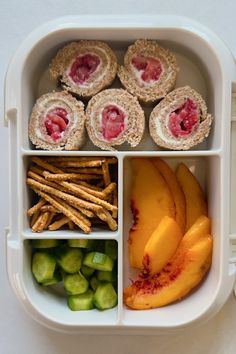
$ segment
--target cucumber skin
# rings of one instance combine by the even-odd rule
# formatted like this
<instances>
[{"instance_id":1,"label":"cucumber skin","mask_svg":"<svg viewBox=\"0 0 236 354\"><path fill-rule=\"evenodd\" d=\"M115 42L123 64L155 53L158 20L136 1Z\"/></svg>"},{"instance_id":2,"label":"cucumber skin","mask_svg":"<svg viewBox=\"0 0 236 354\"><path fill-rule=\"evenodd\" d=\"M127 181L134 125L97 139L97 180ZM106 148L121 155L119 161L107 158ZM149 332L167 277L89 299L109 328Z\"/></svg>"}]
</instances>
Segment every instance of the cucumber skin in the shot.
<instances>
[{"instance_id":1,"label":"cucumber skin","mask_svg":"<svg viewBox=\"0 0 236 354\"><path fill-rule=\"evenodd\" d=\"M81 267L81 271L83 275L87 278L90 278L93 274L95 271L96 270L90 267L85 266L87 265L82 265Z\"/></svg>"},{"instance_id":2,"label":"cucumber skin","mask_svg":"<svg viewBox=\"0 0 236 354\"><path fill-rule=\"evenodd\" d=\"M68 242L68 246L74 248L80 248L89 249L93 248L93 245L94 247L96 241L95 240L81 239L70 239L66 242Z\"/></svg>"},{"instance_id":3,"label":"cucumber skin","mask_svg":"<svg viewBox=\"0 0 236 354\"><path fill-rule=\"evenodd\" d=\"M58 270L56 270L52 279L47 281L42 282L42 286L48 286L56 284L62 281L62 275L60 271L58 272L56 271Z\"/></svg>"},{"instance_id":4,"label":"cucumber skin","mask_svg":"<svg viewBox=\"0 0 236 354\"><path fill-rule=\"evenodd\" d=\"M111 282L111 283L116 281L117 279L117 278L113 271L104 271L98 270L96 274L97 274L97 277L98 281L103 282Z\"/></svg>"},{"instance_id":5,"label":"cucumber skin","mask_svg":"<svg viewBox=\"0 0 236 354\"><path fill-rule=\"evenodd\" d=\"M93 291L89 289L88 291L83 294L77 295L72 295L68 296L68 302L67 300L68 306L72 311L90 310L94 308L93 299L94 293Z\"/></svg>"},{"instance_id":6,"label":"cucumber skin","mask_svg":"<svg viewBox=\"0 0 236 354\"><path fill-rule=\"evenodd\" d=\"M97 252L90 252L85 255L83 261L83 265L85 265L96 270L111 271L112 271L114 265L114 261L107 255L103 253ZM101 259L101 263L97 260Z\"/></svg>"},{"instance_id":7,"label":"cucumber skin","mask_svg":"<svg viewBox=\"0 0 236 354\"><path fill-rule=\"evenodd\" d=\"M90 280L90 286L95 292L98 286L101 282L98 280L96 276L93 276Z\"/></svg>"},{"instance_id":8,"label":"cucumber skin","mask_svg":"<svg viewBox=\"0 0 236 354\"><path fill-rule=\"evenodd\" d=\"M95 292L94 297L94 304L98 310L104 310L112 308L116 306L118 302L118 297L115 290L111 283L102 283L100 284L99 284ZM107 300L104 300L104 293L108 294L106 293L109 292L110 292L113 298L110 301L110 303L107 303Z\"/></svg>"},{"instance_id":9,"label":"cucumber skin","mask_svg":"<svg viewBox=\"0 0 236 354\"><path fill-rule=\"evenodd\" d=\"M82 250L78 249L80 248L75 248L63 247L59 249L58 249L56 253L56 257L58 265L67 273L72 274L76 273L80 270L82 263L83 255ZM75 255L76 257L76 262L70 263L72 259L72 254L74 258Z\"/></svg>"},{"instance_id":10,"label":"cucumber skin","mask_svg":"<svg viewBox=\"0 0 236 354\"><path fill-rule=\"evenodd\" d=\"M42 249L53 248L59 246L60 242L59 240L53 239L39 239L35 240L32 240L32 247L38 249Z\"/></svg>"},{"instance_id":11,"label":"cucumber skin","mask_svg":"<svg viewBox=\"0 0 236 354\"><path fill-rule=\"evenodd\" d=\"M52 279L56 268L56 262L55 258L51 255L47 253L43 252L35 252L32 258L32 264L31 269L34 277L38 283L42 283L48 281ZM47 269L44 269L44 274L46 270L48 272L48 276L49 277L45 278L42 275L42 271L40 272L39 266L40 266L42 270L42 265L46 263L47 263Z\"/></svg>"},{"instance_id":12,"label":"cucumber skin","mask_svg":"<svg viewBox=\"0 0 236 354\"><path fill-rule=\"evenodd\" d=\"M108 256L114 260L116 260L118 256L118 245L116 241L114 240L106 240L105 243L105 252Z\"/></svg>"}]
</instances>

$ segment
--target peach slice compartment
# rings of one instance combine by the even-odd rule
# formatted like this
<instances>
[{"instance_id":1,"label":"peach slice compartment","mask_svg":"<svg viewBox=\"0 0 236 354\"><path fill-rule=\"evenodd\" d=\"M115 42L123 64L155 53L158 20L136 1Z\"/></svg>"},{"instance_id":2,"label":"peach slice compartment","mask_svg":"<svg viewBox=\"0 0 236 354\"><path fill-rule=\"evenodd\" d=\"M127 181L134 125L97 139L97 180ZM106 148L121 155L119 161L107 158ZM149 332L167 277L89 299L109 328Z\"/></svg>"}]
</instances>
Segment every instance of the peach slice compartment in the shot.
<instances>
[{"instance_id":1,"label":"peach slice compartment","mask_svg":"<svg viewBox=\"0 0 236 354\"><path fill-rule=\"evenodd\" d=\"M161 157L174 171L181 161L188 166L201 185L206 196L208 204L208 215L211 219L213 240L213 256L211 268L207 275L198 287L182 300L166 306L165 307L148 310L131 310L123 304L123 322L126 326L135 327L145 322L145 327L164 327L166 323L169 326L176 326L176 322L180 326L185 323L194 321L199 315L199 313L204 314L205 308L210 307L216 295L218 280L215 275L219 273L222 265L223 259L220 255L222 222L220 217L222 210L218 198L222 191L222 182L221 178L222 172L221 156L218 154L211 155L205 154L200 156L196 153L191 156L183 154L174 157L171 153L167 155L159 154L158 157ZM128 241L129 231L133 222L133 218L130 206L130 197L132 181L132 173L131 162L132 156L127 156L124 160L124 170L123 221L123 286L124 288L130 285L132 280L136 278L138 271L131 267L128 260ZM148 153L144 156L136 155L142 158L156 158Z\"/></svg>"}]
</instances>

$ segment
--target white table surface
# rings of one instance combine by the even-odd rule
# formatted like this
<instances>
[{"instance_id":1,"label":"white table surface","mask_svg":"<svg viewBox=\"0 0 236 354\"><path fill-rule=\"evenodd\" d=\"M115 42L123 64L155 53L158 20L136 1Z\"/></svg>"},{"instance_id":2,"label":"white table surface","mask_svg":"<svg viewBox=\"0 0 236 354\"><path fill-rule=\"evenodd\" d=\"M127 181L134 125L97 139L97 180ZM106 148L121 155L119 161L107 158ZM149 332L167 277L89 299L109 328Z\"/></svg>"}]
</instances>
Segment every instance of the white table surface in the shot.
<instances>
[{"instance_id":1,"label":"white table surface","mask_svg":"<svg viewBox=\"0 0 236 354\"><path fill-rule=\"evenodd\" d=\"M4 228L8 223L8 181L7 130L1 123L0 130L1 172L1 191L0 228L2 234L0 240L0 354L39 354L108 353L119 354L143 353L192 354L196 353L207 354L236 354L236 302L233 294L219 313L207 323L197 328L190 328L170 336L112 336L66 335L48 330L32 320L24 311L16 299L9 285L6 272L6 264L4 244ZM76 0L0 0L0 79L1 83L0 92L0 107L1 117L3 117L3 85L6 68L11 57L18 46L27 34L36 27L44 22L59 16L81 14L166 14L176 14L188 16L208 26L223 38L236 57L236 0L125 0L112 1L108 0L90 0L86 1Z\"/></svg>"}]
</instances>

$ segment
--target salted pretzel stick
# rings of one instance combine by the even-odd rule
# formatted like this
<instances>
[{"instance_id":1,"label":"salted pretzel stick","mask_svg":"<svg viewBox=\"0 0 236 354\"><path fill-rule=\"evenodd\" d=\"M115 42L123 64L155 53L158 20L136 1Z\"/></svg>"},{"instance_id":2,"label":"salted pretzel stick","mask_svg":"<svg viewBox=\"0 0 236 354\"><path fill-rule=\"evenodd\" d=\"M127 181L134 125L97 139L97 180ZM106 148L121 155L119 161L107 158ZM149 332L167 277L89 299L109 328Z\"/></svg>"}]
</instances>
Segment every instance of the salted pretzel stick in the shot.
<instances>
[{"instance_id":1,"label":"salted pretzel stick","mask_svg":"<svg viewBox=\"0 0 236 354\"><path fill-rule=\"evenodd\" d=\"M46 204L46 201L41 198L40 199L33 207L32 207L27 210L27 215L30 216L31 216L36 212L45 204Z\"/></svg>"},{"instance_id":2,"label":"salted pretzel stick","mask_svg":"<svg viewBox=\"0 0 236 354\"><path fill-rule=\"evenodd\" d=\"M111 182L110 176L108 163L107 162L103 162L102 167L104 182L105 186L108 186Z\"/></svg>"},{"instance_id":3,"label":"salted pretzel stick","mask_svg":"<svg viewBox=\"0 0 236 354\"><path fill-rule=\"evenodd\" d=\"M89 174L69 173L65 173L53 174L47 171L44 171L43 174L46 179L46 180L53 181L58 181L77 180L90 180L99 179L101 178L97 175Z\"/></svg>"},{"instance_id":4,"label":"salted pretzel stick","mask_svg":"<svg viewBox=\"0 0 236 354\"><path fill-rule=\"evenodd\" d=\"M107 202L106 201L96 197L87 192L86 192L82 189L81 189L79 185L76 186L70 183L62 181L63 182L57 182L61 185L68 188L68 190L77 196L81 197L89 201L105 208L113 212L113 211L117 209L117 207L115 207L111 204Z\"/></svg>"},{"instance_id":5,"label":"salted pretzel stick","mask_svg":"<svg viewBox=\"0 0 236 354\"><path fill-rule=\"evenodd\" d=\"M30 222L30 227L32 228L35 223L39 217L41 213L40 210L37 210L32 216Z\"/></svg>"},{"instance_id":6,"label":"salted pretzel stick","mask_svg":"<svg viewBox=\"0 0 236 354\"><path fill-rule=\"evenodd\" d=\"M30 169L27 174L28 177L30 177L35 180L43 184L47 185L56 189L59 189L61 191L67 192L67 189L61 186L60 186L56 183L50 181L44 180L46 179L40 176L34 172L33 173Z\"/></svg>"},{"instance_id":7,"label":"salted pretzel stick","mask_svg":"<svg viewBox=\"0 0 236 354\"><path fill-rule=\"evenodd\" d=\"M63 171L46 162L46 161L38 157L34 156L31 158L32 162L33 162L42 168L49 171L53 173L64 173Z\"/></svg>"},{"instance_id":8,"label":"salted pretzel stick","mask_svg":"<svg viewBox=\"0 0 236 354\"><path fill-rule=\"evenodd\" d=\"M51 194L64 200L76 208L80 207L91 210L97 213L100 209L101 211L101 206L98 205L93 203L88 202L64 192L62 192L52 187L50 187L34 180L35 179L27 178L27 184L34 188L41 190L44 192ZM62 183L66 183L65 187L67 187L67 182L59 182ZM112 210L110 211L113 211L115 207L112 206Z\"/></svg>"},{"instance_id":9,"label":"salted pretzel stick","mask_svg":"<svg viewBox=\"0 0 236 354\"><path fill-rule=\"evenodd\" d=\"M101 175L103 174L102 170L99 168L79 168L63 166L63 164L55 164L55 166L60 167L66 173L86 174L90 174Z\"/></svg>"},{"instance_id":10,"label":"salted pretzel stick","mask_svg":"<svg viewBox=\"0 0 236 354\"><path fill-rule=\"evenodd\" d=\"M117 188L115 188L113 192L113 205L117 206L118 207L118 195ZM118 215L118 208L117 209L117 210L112 212L112 217L116 219Z\"/></svg>"},{"instance_id":11,"label":"salted pretzel stick","mask_svg":"<svg viewBox=\"0 0 236 354\"><path fill-rule=\"evenodd\" d=\"M69 219L68 224L70 230L74 230L75 228L75 224L70 220Z\"/></svg>"},{"instance_id":12,"label":"salted pretzel stick","mask_svg":"<svg viewBox=\"0 0 236 354\"><path fill-rule=\"evenodd\" d=\"M91 231L90 227L85 224L81 219L79 219L77 215L76 210L68 205L65 206L66 203L60 203L63 201L58 201L58 199L54 197L50 196L41 190L34 187L32 187L33 190L42 197L48 202L52 205L71 220L80 228L86 233L90 233Z\"/></svg>"},{"instance_id":13,"label":"salted pretzel stick","mask_svg":"<svg viewBox=\"0 0 236 354\"><path fill-rule=\"evenodd\" d=\"M41 176L43 176L43 169L40 168L36 166L30 166L30 167L29 171L33 172Z\"/></svg>"},{"instance_id":14,"label":"salted pretzel stick","mask_svg":"<svg viewBox=\"0 0 236 354\"><path fill-rule=\"evenodd\" d=\"M90 157L82 156L84 157L72 156L67 156L65 157L59 156L57 157L46 157L45 160L51 163L63 162L72 161L93 161L101 160L102 159L108 162L109 164L113 164L117 163L117 159L114 157L102 157L101 159L100 155L99 157Z\"/></svg>"},{"instance_id":15,"label":"salted pretzel stick","mask_svg":"<svg viewBox=\"0 0 236 354\"><path fill-rule=\"evenodd\" d=\"M105 189L104 188L102 192L107 196L111 194L116 188L116 186L117 186L115 182L110 183Z\"/></svg>"},{"instance_id":16,"label":"salted pretzel stick","mask_svg":"<svg viewBox=\"0 0 236 354\"><path fill-rule=\"evenodd\" d=\"M105 199L107 198L107 195L104 193L100 191L97 191L88 187L78 184L72 183L73 182L69 183L73 186L78 187L83 190L98 198Z\"/></svg>"},{"instance_id":17,"label":"salted pretzel stick","mask_svg":"<svg viewBox=\"0 0 236 354\"><path fill-rule=\"evenodd\" d=\"M102 191L102 188L95 186L92 185L84 181L76 181L76 184L80 184L79 185L87 187L93 190L100 191Z\"/></svg>"},{"instance_id":18,"label":"salted pretzel stick","mask_svg":"<svg viewBox=\"0 0 236 354\"><path fill-rule=\"evenodd\" d=\"M83 214L89 218L90 218L94 217L94 213L90 210L80 207L76 207L77 211L78 210Z\"/></svg>"},{"instance_id":19,"label":"salted pretzel stick","mask_svg":"<svg viewBox=\"0 0 236 354\"><path fill-rule=\"evenodd\" d=\"M58 210L53 207L53 206L49 204L47 205L42 206L40 210L43 212L47 212L46 211L53 213L58 213Z\"/></svg>"},{"instance_id":20,"label":"salted pretzel stick","mask_svg":"<svg viewBox=\"0 0 236 354\"><path fill-rule=\"evenodd\" d=\"M74 167L79 168L94 167L98 167L102 165L104 160L100 158L99 160L81 161L72 161L68 160L61 162L55 163L60 167Z\"/></svg>"},{"instance_id":21,"label":"salted pretzel stick","mask_svg":"<svg viewBox=\"0 0 236 354\"><path fill-rule=\"evenodd\" d=\"M113 218L109 212L105 209L101 210L103 211L97 213L97 216L102 220L106 222L111 230L113 231L117 230L117 223Z\"/></svg>"},{"instance_id":22,"label":"salted pretzel stick","mask_svg":"<svg viewBox=\"0 0 236 354\"><path fill-rule=\"evenodd\" d=\"M48 227L51 223L53 219L56 214L57 213L51 212L49 212L49 216L46 224L44 229L48 229Z\"/></svg>"},{"instance_id":23,"label":"salted pretzel stick","mask_svg":"<svg viewBox=\"0 0 236 354\"><path fill-rule=\"evenodd\" d=\"M48 229L51 231L53 231L57 230L63 226L63 225L67 224L70 220L67 216L63 216L62 218L49 225Z\"/></svg>"},{"instance_id":24,"label":"salted pretzel stick","mask_svg":"<svg viewBox=\"0 0 236 354\"><path fill-rule=\"evenodd\" d=\"M32 231L35 232L42 232L47 222L49 215L49 213L47 212L45 212L41 214L35 223L32 227Z\"/></svg>"}]
</instances>

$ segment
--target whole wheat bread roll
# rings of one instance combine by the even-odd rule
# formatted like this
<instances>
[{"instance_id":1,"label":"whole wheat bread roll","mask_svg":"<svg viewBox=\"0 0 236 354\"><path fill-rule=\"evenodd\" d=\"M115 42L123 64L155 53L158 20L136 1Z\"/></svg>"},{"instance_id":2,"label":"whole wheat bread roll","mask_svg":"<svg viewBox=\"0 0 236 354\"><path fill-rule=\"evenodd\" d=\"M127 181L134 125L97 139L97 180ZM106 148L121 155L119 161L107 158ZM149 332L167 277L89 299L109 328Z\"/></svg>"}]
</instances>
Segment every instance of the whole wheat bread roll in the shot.
<instances>
[{"instance_id":1,"label":"whole wheat bread roll","mask_svg":"<svg viewBox=\"0 0 236 354\"><path fill-rule=\"evenodd\" d=\"M144 39L140 39L130 46L129 46L124 58L124 66L119 66L118 71L118 75L123 86L140 100L145 103L152 103L157 101L166 96L166 95L175 85L177 73L177 65L175 55L168 50L158 45L157 41Z\"/></svg>"},{"instance_id":2,"label":"whole wheat bread roll","mask_svg":"<svg viewBox=\"0 0 236 354\"><path fill-rule=\"evenodd\" d=\"M85 131L85 123L84 104L73 97L73 96L66 92L62 91L63 92L53 92L45 94L38 99L33 107L29 122L29 129L28 127L29 138L37 149L52 150L78 150L82 145L84 141Z\"/></svg>"},{"instance_id":3,"label":"whole wheat bread roll","mask_svg":"<svg viewBox=\"0 0 236 354\"><path fill-rule=\"evenodd\" d=\"M52 61L50 65L50 74L52 78L59 81L64 89L85 98L89 98L110 85L113 81L116 75L117 69L117 61L115 55L109 46L105 43L100 41L86 40L82 40L78 42L73 42L60 49L56 56Z\"/></svg>"},{"instance_id":4,"label":"whole wheat bread roll","mask_svg":"<svg viewBox=\"0 0 236 354\"><path fill-rule=\"evenodd\" d=\"M124 142L128 142L133 147L137 146L141 141L145 127L145 118L144 113L136 97L133 96L123 89L107 89L94 96L89 102L86 111L86 126L89 137L94 145L104 150L115 150L114 146L122 145Z\"/></svg>"},{"instance_id":5,"label":"whole wheat bread roll","mask_svg":"<svg viewBox=\"0 0 236 354\"><path fill-rule=\"evenodd\" d=\"M200 94L188 86L177 88L166 96L153 110L150 116L149 125L150 135L158 146L168 149L175 150L187 150L200 143L207 137L208 137L213 119L211 115L207 113L207 109L206 104Z\"/></svg>"}]
</instances>

